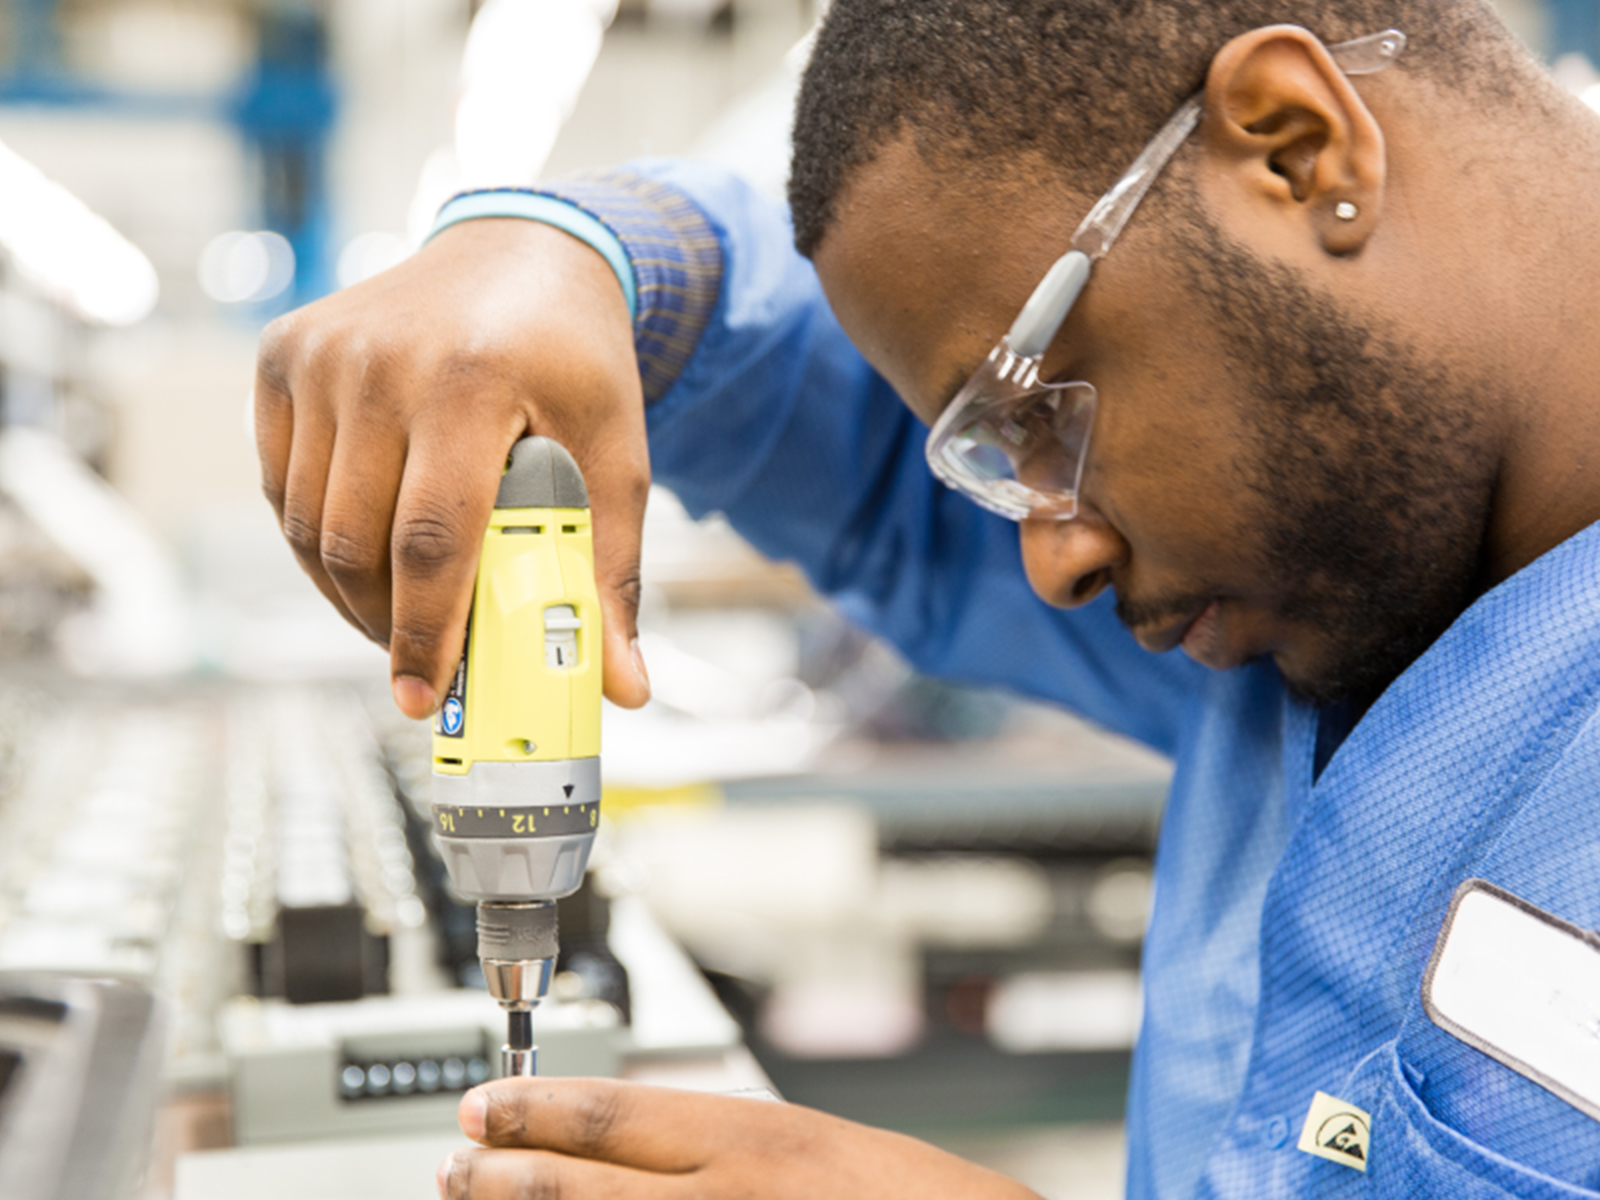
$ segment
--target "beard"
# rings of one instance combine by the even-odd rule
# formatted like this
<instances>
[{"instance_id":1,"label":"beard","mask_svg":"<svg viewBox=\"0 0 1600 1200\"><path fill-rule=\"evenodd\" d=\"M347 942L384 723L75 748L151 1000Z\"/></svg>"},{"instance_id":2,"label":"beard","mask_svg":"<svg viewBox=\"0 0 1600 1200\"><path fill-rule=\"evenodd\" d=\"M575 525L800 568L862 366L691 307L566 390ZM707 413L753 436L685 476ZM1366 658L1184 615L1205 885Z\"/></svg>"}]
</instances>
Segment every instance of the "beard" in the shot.
<instances>
[{"instance_id":1,"label":"beard","mask_svg":"<svg viewBox=\"0 0 1600 1200\"><path fill-rule=\"evenodd\" d=\"M1453 379L1443 365L1362 323L1283 264L1260 260L1229 240L1191 206L1179 259L1218 333L1224 357L1240 382L1237 404L1250 438L1227 467L1253 496L1253 525L1259 534L1254 566L1278 591L1277 615L1305 630L1307 652L1278 657L1279 670L1291 692L1315 704L1346 702L1364 709L1444 632L1484 588L1483 558L1495 471L1493 454L1474 418L1482 393Z\"/></svg>"}]
</instances>

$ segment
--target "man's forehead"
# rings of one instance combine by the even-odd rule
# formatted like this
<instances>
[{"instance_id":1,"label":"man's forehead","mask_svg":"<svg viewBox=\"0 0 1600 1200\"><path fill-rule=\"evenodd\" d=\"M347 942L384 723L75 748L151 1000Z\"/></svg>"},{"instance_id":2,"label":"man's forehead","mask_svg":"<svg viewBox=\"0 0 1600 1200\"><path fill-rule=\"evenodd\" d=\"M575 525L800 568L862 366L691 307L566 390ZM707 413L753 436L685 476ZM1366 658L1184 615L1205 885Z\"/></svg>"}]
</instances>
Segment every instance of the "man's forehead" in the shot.
<instances>
[{"instance_id":1,"label":"man's forehead","mask_svg":"<svg viewBox=\"0 0 1600 1200\"><path fill-rule=\"evenodd\" d=\"M1041 274L1062 250L1073 226L1072 197L1059 187L994 178L982 164L933 163L922 155L908 136L882 146L872 160L854 171L815 257L820 278L837 315L855 344L924 419L931 419L952 391L951 380L978 363L1007 327Z\"/></svg>"}]
</instances>

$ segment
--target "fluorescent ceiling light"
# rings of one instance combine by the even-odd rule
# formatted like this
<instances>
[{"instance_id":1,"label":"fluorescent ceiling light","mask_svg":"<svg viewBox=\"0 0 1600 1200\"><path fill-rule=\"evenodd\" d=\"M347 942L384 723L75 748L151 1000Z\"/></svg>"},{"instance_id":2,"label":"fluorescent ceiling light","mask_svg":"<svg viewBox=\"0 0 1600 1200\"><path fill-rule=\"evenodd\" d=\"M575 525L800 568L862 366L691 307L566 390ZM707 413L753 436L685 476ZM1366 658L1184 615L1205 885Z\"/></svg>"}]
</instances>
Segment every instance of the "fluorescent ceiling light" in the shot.
<instances>
[{"instance_id":1,"label":"fluorescent ceiling light","mask_svg":"<svg viewBox=\"0 0 1600 1200\"><path fill-rule=\"evenodd\" d=\"M0 247L8 252L21 275L51 299L66 306L86 320L109 325L129 325L152 312L159 295L159 281L154 267L141 251L63 186L48 179L39 169L0 143Z\"/></svg>"}]
</instances>

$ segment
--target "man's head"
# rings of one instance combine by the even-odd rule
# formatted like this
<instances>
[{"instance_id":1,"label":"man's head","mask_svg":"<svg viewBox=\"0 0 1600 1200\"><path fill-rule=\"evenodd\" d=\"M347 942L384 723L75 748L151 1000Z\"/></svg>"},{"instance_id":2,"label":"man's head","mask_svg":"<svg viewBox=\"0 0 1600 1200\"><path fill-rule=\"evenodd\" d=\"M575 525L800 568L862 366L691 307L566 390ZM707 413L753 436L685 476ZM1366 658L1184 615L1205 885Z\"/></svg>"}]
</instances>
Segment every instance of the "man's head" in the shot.
<instances>
[{"instance_id":1,"label":"man's head","mask_svg":"<svg viewBox=\"0 0 1600 1200\"><path fill-rule=\"evenodd\" d=\"M845 329L921 417L931 420L997 339L1085 213L1188 94L1205 87L1206 117L1096 274L1044 359L1047 377L1089 380L1101 394L1077 521L1024 521L1023 556L1034 587L1053 604L1081 604L1113 584L1123 617L1149 649L1177 645L1215 667L1270 654L1291 684L1312 698L1369 700L1435 638L1481 587L1500 429L1489 419L1488 345L1467 346L1449 306L1423 302L1471 266L1445 263L1450 213L1418 211L1462 163L1385 145L1386 125L1414 132L1444 113L1540 90L1536 66L1476 0L1139 2L1127 0L837 0L820 34L797 108L791 199L799 248L812 256ZM1393 27L1411 38L1398 78L1352 81L1335 66L1324 45Z\"/></svg>"}]
</instances>

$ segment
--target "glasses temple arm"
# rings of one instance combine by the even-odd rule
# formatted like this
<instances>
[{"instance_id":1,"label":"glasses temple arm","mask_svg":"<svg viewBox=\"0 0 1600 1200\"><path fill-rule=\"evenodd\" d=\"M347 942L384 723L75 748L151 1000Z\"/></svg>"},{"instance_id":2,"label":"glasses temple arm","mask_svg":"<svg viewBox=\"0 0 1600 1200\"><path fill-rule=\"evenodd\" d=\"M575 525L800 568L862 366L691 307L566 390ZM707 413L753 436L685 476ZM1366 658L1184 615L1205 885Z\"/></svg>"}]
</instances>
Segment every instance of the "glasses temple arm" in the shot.
<instances>
[{"instance_id":1,"label":"glasses temple arm","mask_svg":"<svg viewBox=\"0 0 1600 1200\"><path fill-rule=\"evenodd\" d=\"M1029 298L1007 335L1012 351L1027 358L1044 353L1089 277L1092 263L1106 254L1158 176L1198 124L1203 110L1203 93L1197 92L1185 101L1139 155L1114 187L1095 204L1074 233L1070 251L1057 261ZM1335 63L1347 75L1373 74L1390 66L1406 48L1406 34L1392 29L1327 47Z\"/></svg>"},{"instance_id":2,"label":"glasses temple arm","mask_svg":"<svg viewBox=\"0 0 1600 1200\"><path fill-rule=\"evenodd\" d=\"M1157 177L1197 125L1203 108L1203 93L1190 96L1140 154L1119 182L1094 206L1075 232L1071 245L1094 261L1105 256ZM1327 47L1336 65L1347 75L1375 74L1391 65L1407 47L1406 34L1392 29Z\"/></svg>"},{"instance_id":3,"label":"glasses temple arm","mask_svg":"<svg viewBox=\"0 0 1600 1200\"><path fill-rule=\"evenodd\" d=\"M1385 31L1337 44L1328 48L1332 58L1346 75L1365 75L1380 72L1396 61L1406 48L1408 39L1404 33L1394 28Z\"/></svg>"}]
</instances>

